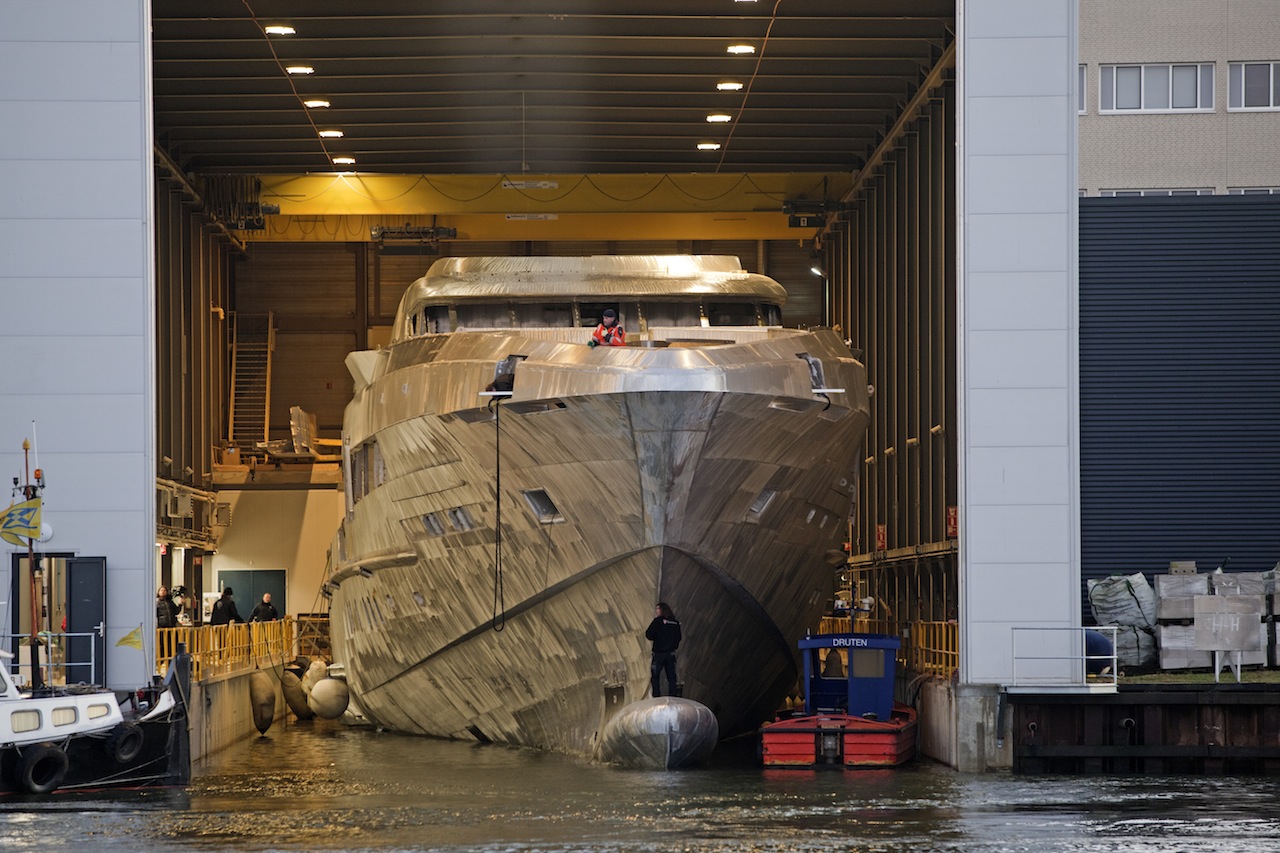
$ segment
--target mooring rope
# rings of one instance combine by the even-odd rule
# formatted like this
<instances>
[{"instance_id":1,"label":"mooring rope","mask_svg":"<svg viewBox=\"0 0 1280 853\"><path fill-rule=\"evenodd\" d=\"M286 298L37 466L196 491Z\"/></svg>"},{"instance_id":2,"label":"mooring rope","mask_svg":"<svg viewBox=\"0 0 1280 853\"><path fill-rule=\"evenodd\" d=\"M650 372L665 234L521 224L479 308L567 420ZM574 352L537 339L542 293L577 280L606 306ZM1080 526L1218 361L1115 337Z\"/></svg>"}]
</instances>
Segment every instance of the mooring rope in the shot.
<instances>
[{"instance_id":1,"label":"mooring rope","mask_svg":"<svg viewBox=\"0 0 1280 853\"><path fill-rule=\"evenodd\" d=\"M501 402L498 397L492 397L489 404L494 410L495 436L495 529L494 552L494 586L492 615L494 632L499 632L505 629L505 608L502 565L501 486L500 416Z\"/></svg>"}]
</instances>

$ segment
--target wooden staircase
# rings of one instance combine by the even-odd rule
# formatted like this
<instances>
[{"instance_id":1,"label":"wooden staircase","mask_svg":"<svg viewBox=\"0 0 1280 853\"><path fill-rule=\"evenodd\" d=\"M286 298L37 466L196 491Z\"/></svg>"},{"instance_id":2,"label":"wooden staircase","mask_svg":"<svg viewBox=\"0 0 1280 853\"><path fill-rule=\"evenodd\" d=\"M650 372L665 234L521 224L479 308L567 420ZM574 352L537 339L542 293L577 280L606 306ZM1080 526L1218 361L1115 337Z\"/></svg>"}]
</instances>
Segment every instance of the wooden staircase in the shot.
<instances>
[{"instance_id":1,"label":"wooden staircase","mask_svg":"<svg viewBox=\"0 0 1280 853\"><path fill-rule=\"evenodd\" d=\"M231 312L232 332L231 398L229 409L229 434L231 443L247 454L257 450L258 443L269 439L270 416L271 361L274 344L274 329L273 314L239 314Z\"/></svg>"}]
</instances>

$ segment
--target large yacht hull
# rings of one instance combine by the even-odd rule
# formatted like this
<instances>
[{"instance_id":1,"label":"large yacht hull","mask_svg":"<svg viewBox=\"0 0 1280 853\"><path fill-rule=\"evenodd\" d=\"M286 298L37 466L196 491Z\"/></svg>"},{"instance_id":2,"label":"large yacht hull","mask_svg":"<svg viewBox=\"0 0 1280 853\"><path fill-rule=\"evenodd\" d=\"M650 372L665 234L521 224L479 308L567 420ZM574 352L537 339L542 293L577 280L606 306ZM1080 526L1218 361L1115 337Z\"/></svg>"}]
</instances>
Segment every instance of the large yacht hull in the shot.
<instances>
[{"instance_id":1,"label":"large yacht hull","mask_svg":"<svg viewBox=\"0 0 1280 853\"><path fill-rule=\"evenodd\" d=\"M656 601L668 601L685 627L678 668L685 695L715 712L722 733L751 730L770 715L796 679L795 637L816 623L832 588L831 554L844 541L868 415L865 373L836 334L777 331L753 342L695 349L593 351L579 345L502 333L457 333L409 341L382 352L346 413L347 445L376 441L380 460L376 486L357 496L330 557L334 652L361 710L380 726L405 732L503 742L589 755L602 725L615 710L649 694L648 625ZM499 363L513 353L521 354L510 399L482 397Z\"/></svg>"}]
</instances>

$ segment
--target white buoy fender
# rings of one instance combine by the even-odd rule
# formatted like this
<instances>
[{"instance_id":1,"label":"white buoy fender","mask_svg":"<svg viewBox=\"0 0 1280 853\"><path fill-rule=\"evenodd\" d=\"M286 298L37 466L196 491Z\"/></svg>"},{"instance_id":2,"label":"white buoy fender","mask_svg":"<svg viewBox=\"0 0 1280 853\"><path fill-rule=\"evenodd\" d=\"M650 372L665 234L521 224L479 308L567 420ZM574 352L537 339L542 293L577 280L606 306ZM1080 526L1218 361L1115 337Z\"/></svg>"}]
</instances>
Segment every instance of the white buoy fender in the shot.
<instances>
[{"instance_id":1,"label":"white buoy fender","mask_svg":"<svg viewBox=\"0 0 1280 853\"><path fill-rule=\"evenodd\" d=\"M349 702L349 689L345 682L332 678L326 678L316 683L312 689L308 701L308 705L315 714L324 719L336 719L344 714Z\"/></svg>"},{"instance_id":2,"label":"white buoy fender","mask_svg":"<svg viewBox=\"0 0 1280 853\"><path fill-rule=\"evenodd\" d=\"M709 756L718 741L718 722L713 712L704 705L692 700L673 697L660 697L637 701L622 708L605 724L597 741L596 756L600 761L626 767L646 769L673 769L699 763Z\"/></svg>"},{"instance_id":3,"label":"white buoy fender","mask_svg":"<svg viewBox=\"0 0 1280 853\"><path fill-rule=\"evenodd\" d=\"M286 670L282 677L282 691L286 702L291 710L299 720L309 720L313 718L314 714L309 705L306 693L302 687L301 681L295 673Z\"/></svg>"},{"instance_id":4,"label":"white buoy fender","mask_svg":"<svg viewBox=\"0 0 1280 853\"><path fill-rule=\"evenodd\" d=\"M257 669L250 674L248 687L255 726L261 734L265 734L271 725L274 717L276 698L273 681L270 675L261 669Z\"/></svg>"},{"instance_id":5,"label":"white buoy fender","mask_svg":"<svg viewBox=\"0 0 1280 853\"><path fill-rule=\"evenodd\" d=\"M309 695L316 684L323 679L327 678L327 666L323 661L317 660L313 660L302 677L301 682L302 689Z\"/></svg>"}]
</instances>

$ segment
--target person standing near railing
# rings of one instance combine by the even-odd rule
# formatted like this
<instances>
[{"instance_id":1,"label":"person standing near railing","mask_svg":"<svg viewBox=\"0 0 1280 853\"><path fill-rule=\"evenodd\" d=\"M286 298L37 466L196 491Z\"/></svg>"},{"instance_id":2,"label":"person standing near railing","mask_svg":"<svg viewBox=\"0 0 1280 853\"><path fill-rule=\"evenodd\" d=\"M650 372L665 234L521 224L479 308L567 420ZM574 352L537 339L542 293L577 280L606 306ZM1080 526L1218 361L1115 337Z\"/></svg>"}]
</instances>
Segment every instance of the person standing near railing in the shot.
<instances>
[{"instance_id":1,"label":"person standing near railing","mask_svg":"<svg viewBox=\"0 0 1280 853\"><path fill-rule=\"evenodd\" d=\"M170 596L166 587L162 586L158 589L156 596L156 623L158 628L173 628L177 626L177 620L179 609Z\"/></svg>"},{"instance_id":2,"label":"person standing near railing","mask_svg":"<svg viewBox=\"0 0 1280 853\"><path fill-rule=\"evenodd\" d=\"M213 604L209 624L216 626L245 621L239 614L233 599L233 589L228 586L223 589L221 597Z\"/></svg>"},{"instance_id":3,"label":"person standing near railing","mask_svg":"<svg viewBox=\"0 0 1280 853\"><path fill-rule=\"evenodd\" d=\"M271 593L264 593L261 601L254 609L251 615L250 622L262 622L275 621L280 617L277 608L271 603Z\"/></svg>"}]
</instances>

